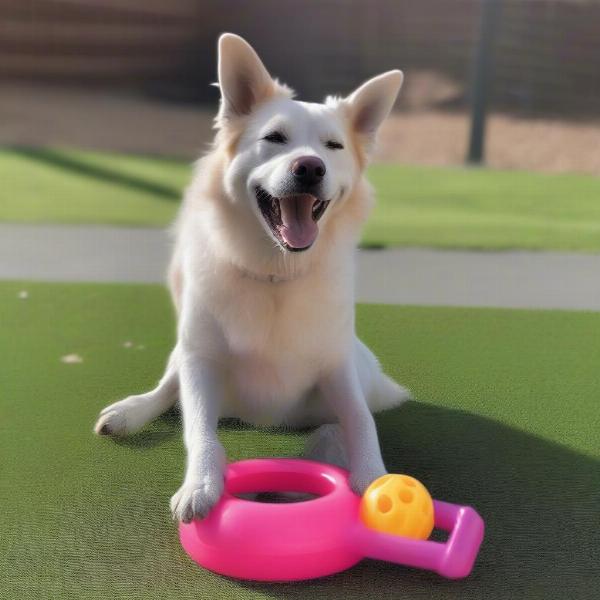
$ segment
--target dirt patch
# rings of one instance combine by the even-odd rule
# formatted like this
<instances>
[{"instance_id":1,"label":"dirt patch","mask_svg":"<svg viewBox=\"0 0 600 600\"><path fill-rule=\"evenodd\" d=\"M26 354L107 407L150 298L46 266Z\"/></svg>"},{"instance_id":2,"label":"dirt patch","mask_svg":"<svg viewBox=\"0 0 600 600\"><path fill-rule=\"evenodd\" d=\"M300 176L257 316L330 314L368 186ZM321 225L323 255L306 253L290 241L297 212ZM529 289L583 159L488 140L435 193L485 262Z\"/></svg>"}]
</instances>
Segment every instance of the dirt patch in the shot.
<instances>
[{"instance_id":1,"label":"dirt patch","mask_svg":"<svg viewBox=\"0 0 600 600\"><path fill-rule=\"evenodd\" d=\"M486 161L489 166L505 169L520 169L553 172L566 172L573 171L600 174L600 121L584 123L545 119L525 119L494 113L488 120L486 144ZM462 164L466 156L470 124L468 115L435 111L397 113L387 122L381 132L376 160L414 164L455 165Z\"/></svg>"},{"instance_id":2,"label":"dirt patch","mask_svg":"<svg viewBox=\"0 0 600 600\"><path fill-rule=\"evenodd\" d=\"M119 95L99 90L87 90L24 84L5 84L0 98L0 144L54 145L164 155L193 159L201 153L212 138L212 118L214 110L186 104L167 103L132 95ZM493 113L488 121L487 164L496 168L521 169L555 172L575 171L600 174L600 121L576 122L554 119L527 119ZM375 161L433 165L461 165L466 154L470 120L466 113L432 110L395 113L382 128Z\"/></svg>"}]
</instances>

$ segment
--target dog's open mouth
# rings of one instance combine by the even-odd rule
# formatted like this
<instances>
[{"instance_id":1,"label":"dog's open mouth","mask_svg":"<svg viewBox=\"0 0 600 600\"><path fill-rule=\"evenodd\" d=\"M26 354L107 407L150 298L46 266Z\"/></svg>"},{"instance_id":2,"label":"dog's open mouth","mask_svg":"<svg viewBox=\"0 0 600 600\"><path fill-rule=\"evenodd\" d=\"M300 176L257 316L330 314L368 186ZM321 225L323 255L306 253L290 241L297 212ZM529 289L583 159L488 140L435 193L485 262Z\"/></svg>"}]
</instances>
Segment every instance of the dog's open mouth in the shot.
<instances>
[{"instance_id":1,"label":"dog's open mouth","mask_svg":"<svg viewBox=\"0 0 600 600\"><path fill-rule=\"evenodd\" d=\"M261 187L256 187L256 193L257 201L262 214L273 234L280 244L288 250L296 252L306 250L313 244L318 234L318 227L317 223L324 213L329 203L310 194L295 194L284 196L279 198L272 196Z\"/></svg>"}]
</instances>

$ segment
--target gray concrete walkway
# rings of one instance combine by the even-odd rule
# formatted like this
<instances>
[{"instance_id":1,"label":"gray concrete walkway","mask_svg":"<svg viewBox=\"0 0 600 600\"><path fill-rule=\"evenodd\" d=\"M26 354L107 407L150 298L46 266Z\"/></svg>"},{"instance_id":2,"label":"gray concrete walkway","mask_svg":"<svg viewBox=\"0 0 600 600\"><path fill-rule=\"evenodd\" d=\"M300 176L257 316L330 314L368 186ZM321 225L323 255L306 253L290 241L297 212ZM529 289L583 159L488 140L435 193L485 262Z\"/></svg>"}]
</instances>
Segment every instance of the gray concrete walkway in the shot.
<instances>
[{"instance_id":1,"label":"gray concrete walkway","mask_svg":"<svg viewBox=\"0 0 600 600\"><path fill-rule=\"evenodd\" d=\"M382 250L358 251L357 301L402 304L600 310L600 255L567 254L559 253L441 251L426 249L392 249ZM169 243L164 230L93 227L43 226L0 224L0 279L19 279L53 281L144 282L163 282L169 253Z\"/></svg>"}]
</instances>

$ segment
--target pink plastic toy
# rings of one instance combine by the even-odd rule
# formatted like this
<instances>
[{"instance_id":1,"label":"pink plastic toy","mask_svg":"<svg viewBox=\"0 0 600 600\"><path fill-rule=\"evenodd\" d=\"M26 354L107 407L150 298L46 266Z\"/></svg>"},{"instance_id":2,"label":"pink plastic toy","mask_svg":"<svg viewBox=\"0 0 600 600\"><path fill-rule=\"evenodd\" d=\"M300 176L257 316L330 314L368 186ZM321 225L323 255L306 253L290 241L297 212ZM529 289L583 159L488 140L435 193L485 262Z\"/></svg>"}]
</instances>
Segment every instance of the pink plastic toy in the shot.
<instances>
[{"instance_id":1,"label":"pink plastic toy","mask_svg":"<svg viewBox=\"0 0 600 600\"><path fill-rule=\"evenodd\" d=\"M432 570L447 578L462 578L470 573L483 538L484 522L474 509L434 500L434 526L450 533L446 543L411 539L368 529L359 518L360 498L349 488L347 471L330 465L299 459L253 459L230 464L226 474L224 495L206 518L181 525L179 531L182 545L192 559L209 570L240 579L268 581L286 581L310 579L335 573L349 568L366 557ZM261 491L278 492L294 491L317 495L316 499L291 503L267 503L241 499L236 495Z\"/></svg>"}]
</instances>

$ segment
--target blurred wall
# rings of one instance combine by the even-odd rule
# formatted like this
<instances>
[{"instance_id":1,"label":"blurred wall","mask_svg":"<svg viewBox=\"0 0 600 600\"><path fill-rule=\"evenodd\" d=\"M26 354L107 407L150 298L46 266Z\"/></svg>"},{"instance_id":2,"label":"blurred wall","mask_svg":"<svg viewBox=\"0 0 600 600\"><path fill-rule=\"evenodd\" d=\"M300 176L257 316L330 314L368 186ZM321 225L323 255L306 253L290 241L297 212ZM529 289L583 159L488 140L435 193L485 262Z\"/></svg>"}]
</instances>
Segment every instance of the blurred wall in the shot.
<instances>
[{"instance_id":1,"label":"blurred wall","mask_svg":"<svg viewBox=\"0 0 600 600\"><path fill-rule=\"evenodd\" d=\"M182 68L189 59L195 45L206 39L201 23L202 2L192 0L0 0L0 75L7 78L90 84L122 84L139 85L149 81L169 80L183 75Z\"/></svg>"},{"instance_id":2,"label":"blurred wall","mask_svg":"<svg viewBox=\"0 0 600 600\"><path fill-rule=\"evenodd\" d=\"M461 107L468 100L468 83L479 30L480 0L105 0L0 0L0 77L138 88L191 100L214 100L216 92L206 85L215 79L215 40L221 31L232 31L247 37L260 53L271 72L291 84L305 99L319 99L330 92L347 92L366 77L386 69L401 67L410 73L404 106L412 109L426 106ZM503 0L495 48L496 62L493 101L497 107L514 111L600 114L600 0Z\"/></svg>"}]
</instances>

